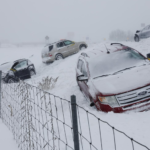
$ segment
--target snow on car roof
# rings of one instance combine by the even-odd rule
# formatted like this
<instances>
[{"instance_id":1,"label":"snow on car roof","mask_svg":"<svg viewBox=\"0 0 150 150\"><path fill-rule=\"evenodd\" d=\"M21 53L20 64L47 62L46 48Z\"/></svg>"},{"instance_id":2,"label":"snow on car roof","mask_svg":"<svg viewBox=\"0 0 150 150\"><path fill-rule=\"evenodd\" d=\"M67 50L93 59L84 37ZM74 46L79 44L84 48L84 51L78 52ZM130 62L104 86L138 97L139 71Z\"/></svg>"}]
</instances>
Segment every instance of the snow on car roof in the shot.
<instances>
[{"instance_id":1,"label":"snow on car roof","mask_svg":"<svg viewBox=\"0 0 150 150\"><path fill-rule=\"evenodd\" d=\"M82 56L88 59L90 59L99 55L110 55L107 53L109 50L110 54L112 52L118 51L116 50L121 50L125 48L126 48L128 47L119 43L113 43L115 44L111 43L113 44L105 44L107 45L102 44L99 48L90 49L83 53L81 53Z\"/></svg>"},{"instance_id":2,"label":"snow on car roof","mask_svg":"<svg viewBox=\"0 0 150 150\"><path fill-rule=\"evenodd\" d=\"M61 40L48 44L43 47L45 47L53 45L59 42L65 41L67 39L61 39Z\"/></svg>"}]
</instances>

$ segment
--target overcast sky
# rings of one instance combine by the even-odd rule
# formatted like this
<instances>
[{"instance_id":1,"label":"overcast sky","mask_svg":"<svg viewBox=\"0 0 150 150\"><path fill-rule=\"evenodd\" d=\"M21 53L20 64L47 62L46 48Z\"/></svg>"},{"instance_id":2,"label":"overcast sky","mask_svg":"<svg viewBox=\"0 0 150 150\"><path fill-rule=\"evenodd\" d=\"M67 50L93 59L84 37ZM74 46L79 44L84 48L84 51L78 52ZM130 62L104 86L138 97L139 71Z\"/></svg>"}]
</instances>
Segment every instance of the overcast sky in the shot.
<instances>
[{"instance_id":1,"label":"overcast sky","mask_svg":"<svg viewBox=\"0 0 150 150\"><path fill-rule=\"evenodd\" d=\"M127 31L128 30L135 32L136 30L141 28L141 23L150 24L150 0L0 0L0 41L6 39L12 42L30 42L42 41L47 34L50 37L52 41L56 39L61 39L67 37L68 32L73 32L76 40L81 40L88 36L93 41L100 41L105 38L108 38L109 34L112 30L119 29Z\"/></svg>"}]
</instances>

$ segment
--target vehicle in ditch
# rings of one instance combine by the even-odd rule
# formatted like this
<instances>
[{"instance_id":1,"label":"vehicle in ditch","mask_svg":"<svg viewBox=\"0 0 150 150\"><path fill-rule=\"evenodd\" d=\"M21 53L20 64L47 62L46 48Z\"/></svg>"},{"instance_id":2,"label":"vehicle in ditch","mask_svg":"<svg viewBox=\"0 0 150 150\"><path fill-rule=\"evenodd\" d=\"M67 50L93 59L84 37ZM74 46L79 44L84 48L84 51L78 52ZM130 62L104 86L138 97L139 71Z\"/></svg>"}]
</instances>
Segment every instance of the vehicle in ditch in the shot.
<instances>
[{"instance_id":1,"label":"vehicle in ditch","mask_svg":"<svg viewBox=\"0 0 150 150\"><path fill-rule=\"evenodd\" d=\"M75 42L68 40L60 40L60 41L50 44L46 45L43 49L41 54L43 63L48 63L52 62L56 60L62 59L66 57L76 53L83 49L87 48L89 46L84 42Z\"/></svg>"},{"instance_id":2,"label":"vehicle in ditch","mask_svg":"<svg viewBox=\"0 0 150 150\"><path fill-rule=\"evenodd\" d=\"M20 78L22 80L23 80L31 78L31 76L35 75L36 73L36 71L34 65L30 60L26 59L20 59L18 60L17 60L13 62L8 62L0 65L0 70L2 70L3 71L2 78L5 83L11 83L18 82Z\"/></svg>"},{"instance_id":3,"label":"vehicle in ditch","mask_svg":"<svg viewBox=\"0 0 150 150\"><path fill-rule=\"evenodd\" d=\"M79 56L77 64L76 73L76 79L80 89L84 95L91 103L90 106L95 105L97 109L104 112L108 112L112 111L118 113L129 111L144 111L150 109L150 80L149 76L150 72L150 61L144 56L136 50L130 47L123 45L119 43L113 43L105 47L105 46L101 49L90 50L83 53ZM147 54L148 58L150 58L150 54Z\"/></svg>"}]
</instances>

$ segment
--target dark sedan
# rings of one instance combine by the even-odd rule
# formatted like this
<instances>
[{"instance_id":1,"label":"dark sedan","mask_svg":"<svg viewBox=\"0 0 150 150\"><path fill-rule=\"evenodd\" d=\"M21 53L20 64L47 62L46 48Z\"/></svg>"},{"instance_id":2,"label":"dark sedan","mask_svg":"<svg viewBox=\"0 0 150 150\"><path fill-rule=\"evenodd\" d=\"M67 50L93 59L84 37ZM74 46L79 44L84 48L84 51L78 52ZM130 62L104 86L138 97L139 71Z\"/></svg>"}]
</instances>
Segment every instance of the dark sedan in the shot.
<instances>
[{"instance_id":1,"label":"dark sedan","mask_svg":"<svg viewBox=\"0 0 150 150\"><path fill-rule=\"evenodd\" d=\"M141 38L142 39L149 38L150 36L150 25L149 25L144 28L144 29L136 31L134 38L135 41L138 42L139 42Z\"/></svg>"},{"instance_id":2,"label":"dark sedan","mask_svg":"<svg viewBox=\"0 0 150 150\"><path fill-rule=\"evenodd\" d=\"M5 68L4 70L6 71L7 69L7 72L4 76L3 74L3 81L6 83L10 83L17 82L20 80L18 79L24 80L30 78L32 78L30 77L36 74L36 73L34 65L30 60L26 59L20 59L15 61L12 63L8 63L10 62L1 65L0 68ZM3 72L3 69L2 70Z\"/></svg>"}]
</instances>

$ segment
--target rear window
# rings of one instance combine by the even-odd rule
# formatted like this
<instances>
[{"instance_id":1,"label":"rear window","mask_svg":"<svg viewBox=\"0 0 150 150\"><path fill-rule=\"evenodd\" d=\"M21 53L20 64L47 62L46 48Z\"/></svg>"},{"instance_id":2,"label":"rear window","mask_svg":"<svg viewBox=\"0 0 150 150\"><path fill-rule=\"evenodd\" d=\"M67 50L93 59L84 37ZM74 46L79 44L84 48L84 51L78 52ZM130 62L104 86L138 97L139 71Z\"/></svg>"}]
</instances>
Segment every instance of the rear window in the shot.
<instances>
[{"instance_id":1,"label":"rear window","mask_svg":"<svg viewBox=\"0 0 150 150\"><path fill-rule=\"evenodd\" d=\"M49 50L50 52L53 48L53 45L49 46Z\"/></svg>"}]
</instances>

